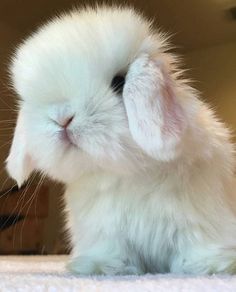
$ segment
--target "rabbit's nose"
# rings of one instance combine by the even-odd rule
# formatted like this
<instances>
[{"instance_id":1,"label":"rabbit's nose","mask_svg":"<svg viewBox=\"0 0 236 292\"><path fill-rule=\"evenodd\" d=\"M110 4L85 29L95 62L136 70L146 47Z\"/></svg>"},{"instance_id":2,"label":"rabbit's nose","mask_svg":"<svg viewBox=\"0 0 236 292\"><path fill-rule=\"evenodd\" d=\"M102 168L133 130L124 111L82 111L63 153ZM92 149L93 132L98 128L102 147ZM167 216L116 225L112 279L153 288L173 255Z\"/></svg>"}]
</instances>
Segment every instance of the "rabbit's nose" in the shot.
<instances>
[{"instance_id":1,"label":"rabbit's nose","mask_svg":"<svg viewBox=\"0 0 236 292\"><path fill-rule=\"evenodd\" d=\"M65 129L69 126L74 118L74 115L70 116L69 116L58 119L56 122L59 126Z\"/></svg>"},{"instance_id":2,"label":"rabbit's nose","mask_svg":"<svg viewBox=\"0 0 236 292\"><path fill-rule=\"evenodd\" d=\"M67 128L70 124L72 121L74 117L75 116L71 116L66 118L65 118L60 125L64 128Z\"/></svg>"}]
</instances>

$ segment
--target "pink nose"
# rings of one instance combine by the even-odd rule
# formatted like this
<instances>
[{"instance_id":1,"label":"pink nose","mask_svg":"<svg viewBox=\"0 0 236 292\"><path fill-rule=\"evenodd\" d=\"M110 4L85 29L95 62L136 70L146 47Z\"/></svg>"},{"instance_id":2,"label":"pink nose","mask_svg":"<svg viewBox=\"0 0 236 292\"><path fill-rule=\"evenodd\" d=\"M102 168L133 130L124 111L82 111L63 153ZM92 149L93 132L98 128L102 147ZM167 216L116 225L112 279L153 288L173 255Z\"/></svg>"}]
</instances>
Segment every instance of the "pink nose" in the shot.
<instances>
[{"instance_id":1,"label":"pink nose","mask_svg":"<svg viewBox=\"0 0 236 292\"><path fill-rule=\"evenodd\" d=\"M65 118L64 118L59 121L58 122L58 123L61 127L65 129L69 126L72 121L74 117L75 116L70 116Z\"/></svg>"}]
</instances>

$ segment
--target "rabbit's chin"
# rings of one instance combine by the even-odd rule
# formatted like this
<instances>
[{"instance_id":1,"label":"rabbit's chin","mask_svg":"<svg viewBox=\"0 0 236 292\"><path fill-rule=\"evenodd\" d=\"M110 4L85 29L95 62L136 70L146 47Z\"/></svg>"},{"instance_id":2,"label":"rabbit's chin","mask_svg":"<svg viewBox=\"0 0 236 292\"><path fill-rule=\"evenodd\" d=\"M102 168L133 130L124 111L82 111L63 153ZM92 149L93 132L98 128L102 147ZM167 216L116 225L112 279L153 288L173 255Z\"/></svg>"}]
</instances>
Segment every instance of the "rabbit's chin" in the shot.
<instances>
[{"instance_id":1,"label":"rabbit's chin","mask_svg":"<svg viewBox=\"0 0 236 292\"><path fill-rule=\"evenodd\" d=\"M35 159L34 169L38 170L42 173L48 176L54 180L56 180L65 184L69 184L74 182L87 175L98 173L98 174L105 173L112 175L121 177L128 176L132 176L138 173L146 173L155 167L153 159L149 158L142 153L136 152L137 156L116 155L118 157L107 157L106 155L102 155L99 157L93 156L72 145L72 146L67 147L66 151L55 151L53 155L48 155L43 152L41 158L38 152L37 160Z\"/></svg>"},{"instance_id":2,"label":"rabbit's chin","mask_svg":"<svg viewBox=\"0 0 236 292\"><path fill-rule=\"evenodd\" d=\"M42 169L43 174L44 173L52 179L58 181L67 185L74 183L78 181L83 177L97 174L98 175L107 175L119 178L135 177L136 176L142 174L146 175L152 173L152 168L144 170L143 168L138 168L131 164L132 163L127 163L122 165L122 163L117 164L110 162L108 167L107 162L100 162L100 164L95 164L90 161L86 162L81 162L76 165L76 164L63 167L59 169L56 168Z\"/></svg>"},{"instance_id":3,"label":"rabbit's chin","mask_svg":"<svg viewBox=\"0 0 236 292\"><path fill-rule=\"evenodd\" d=\"M42 153L42 155L37 154L37 159L35 159L34 169L46 175L54 180L67 184L73 182L77 180L86 173L93 172L96 168L94 164L91 159L80 150L73 146L67 146L65 151L61 151L57 149L53 154Z\"/></svg>"}]
</instances>

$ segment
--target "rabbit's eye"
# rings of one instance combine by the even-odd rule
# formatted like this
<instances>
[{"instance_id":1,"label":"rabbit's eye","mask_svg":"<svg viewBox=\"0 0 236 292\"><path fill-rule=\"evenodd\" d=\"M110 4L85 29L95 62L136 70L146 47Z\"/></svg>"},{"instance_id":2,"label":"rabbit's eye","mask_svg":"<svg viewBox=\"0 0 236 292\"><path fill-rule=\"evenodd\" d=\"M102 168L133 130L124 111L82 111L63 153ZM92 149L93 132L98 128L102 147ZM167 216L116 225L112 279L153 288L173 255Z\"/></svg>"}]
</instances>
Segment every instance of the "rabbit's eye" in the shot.
<instances>
[{"instance_id":1,"label":"rabbit's eye","mask_svg":"<svg viewBox=\"0 0 236 292\"><path fill-rule=\"evenodd\" d=\"M122 93L125 82L125 76L121 75L117 75L112 79L111 84L111 86L114 91L119 94L121 94Z\"/></svg>"}]
</instances>

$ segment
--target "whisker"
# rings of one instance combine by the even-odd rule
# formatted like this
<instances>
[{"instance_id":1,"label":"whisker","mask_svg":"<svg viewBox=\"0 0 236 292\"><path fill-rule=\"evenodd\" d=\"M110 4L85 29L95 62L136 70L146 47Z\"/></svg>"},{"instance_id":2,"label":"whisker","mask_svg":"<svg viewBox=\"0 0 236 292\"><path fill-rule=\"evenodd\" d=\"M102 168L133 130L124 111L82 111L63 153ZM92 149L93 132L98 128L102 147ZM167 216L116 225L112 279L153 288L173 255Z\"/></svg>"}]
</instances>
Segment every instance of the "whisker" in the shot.
<instances>
[{"instance_id":1,"label":"whisker","mask_svg":"<svg viewBox=\"0 0 236 292\"><path fill-rule=\"evenodd\" d=\"M0 149L4 148L5 146L10 145L11 141L11 140L7 142L2 145L1 145Z\"/></svg>"},{"instance_id":2,"label":"whisker","mask_svg":"<svg viewBox=\"0 0 236 292\"><path fill-rule=\"evenodd\" d=\"M0 195L0 199L5 196L11 192L13 188L17 186L17 184L15 184L4 193Z\"/></svg>"},{"instance_id":3,"label":"whisker","mask_svg":"<svg viewBox=\"0 0 236 292\"><path fill-rule=\"evenodd\" d=\"M34 207L35 216L36 220L38 220L36 212L37 210L37 205L39 192L36 193L35 208ZM43 181L42 184L44 183L46 176L45 174L42 174Z\"/></svg>"},{"instance_id":4,"label":"whisker","mask_svg":"<svg viewBox=\"0 0 236 292\"><path fill-rule=\"evenodd\" d=\"M9 218L12 216L18 207L18 206L22 199L22 197L20 197L17 201L17 203L10 215ZM2 214L3 208L4 208L7 201L9 197L10 196L7 196L2 207L1 212ZM7 192L3 194L5 197L6 193L9 193L11 192L13 188L17 186L17 184L14 184L16 185L12 185L14 186L7 191ZM7 219L4 223L3 228L6 224L7 222L8 224L9 219ZM30 185L31 183L33 180L33 178L30 182ZM26 192L26 190L24 190L24 195ZM26 187L24 188L27 188L27 184ZM2 197L1 195L0 199Z\"/></svg>"},{"instance_id":5,"label":"whisker","mask_svg":"<svg viewBox=\"0 0 236 292\"><path fill-rule=\"evenodd\" d=\"M43 176L42 176L39 181L33 193L27 201L23 207L23 209L27 206L32 199L32 197L35 193L37 190L38 192L38 190L41 186L42 182L43 182L45 177Z\"/></svg>"},{"instance_id":6,"label":"whisker","mask_svg":"<svg viewBox=\"0 0 236 292\"><path fill-rule=\"evenodd\" d=\"M17 109L10 109L2 108L1 107L0 112L7 112L14 113L14 116L16 112L17 113L20 111Z\"/></svg>"},{"instance_id":7,"label":"whisker","mask_svg":"<svg viewBox=\"0 0 236 292\"><path fill-rule=\"evenodd\" d=\"M26 185L22 195L18 198L17 203L13 211L13 215L14 213L18 207L20 203L20 209L19 207L18 215L20 215L23 210L23 209L22 205L23 207L25 197L27 192L28 191L30 186L34 180L34 179L36 176L36 174L34 174L29 180ZM18 224L14 225L13 234L13 248L15 244L15 237L17 225Z\"/></svg>"},{"instance_id":8,"label":"whisker","mask_svg":"<svg viewBox=\"0 0 236 292\"><path fill-rule=\"evenodd\" d=\"M13 110L13 108L9 106L5 100L0 97L1 102L5 105L6 105L8 109Z\"/></svg>"},{"instance_id":9,"label":"whisker","mask_svg":"<svg viewBox=\"0 0 236 292\"><path fill-rule=\"evenodd\" d=\"M6 123L4 122L9 123L15 123L15 119L10 119L6 120L0 120L0 123Z\"/></svg>"},{"instance_id":10,"label":"whisker","mask_svg":"<svg viewBox=\"0 0 236 292\"><path fill-rule=\"evenodd\" d=\"M7 177L4 181L2 186L0 190L1 192L3 190L6 184L10 179L10 177ZM4 169L3 168L3 170L4 170Z\"/></svg>"},{"instance_id":11,"label":"whisker","mask_svg":"<svg viewBox=\"0 0 236 292\"><path fill-rule=\"evenodd\" d=\"M10 191L14 190L12 189L18 185L16 184L15 184L4 193L0 196L0 198L1 200L4 196L5 198L3 205L2 203L1 214L5 213L3 211L7 201L8 201L9 196L8 194L12 192ZM1 227L3 230L4 228L8 222L10 218L13 214L12 212L11 214L6 220Z\"/></svg>"},{"instance_id":12,"label":"whisker","mask_svg":"<svg viewBox=\"0 0 236 292\"><path fill-rule=\"evenodd\" d=\"M7 131L8 130L12 130L10 131L14 130L15 127L6 127L4 128L0 127L0 130Z\"/></svg>"},{"instance_id":13,"label":"whisker","mask_svg":"<svg viewBox=\"0 0 236 292\"><path fill-rule=\"evenodd\" d=\"M2 194L1 192L0 199L5 198L4 203L3 205L2 203L1 214L3 214L3 207L5 206L6 198L8 198L8 194L12 191L15 186L16 188L16 184L13 185L13 186L8 189L3 193ZM5 223L0 227L3 229L7 222L3 222ZM1 237L2 233L0 233L0 239L1 241ZM8 221L7 219L6 221Z\"/></svg>"},{"instance_id":14,"label":"whisker","mask_svg":"<svg viewBox=\"0 0 236 292\"><path fill-rule=\"evenodd\" d=\"M0 172L0 175L2 175L2 173L6 171L6 170L5 166L3 166ZM1 162L3 164L6 162ZM0 193L2 190L1 188Z\"/></svg>"},{"instance_id":15,"label":"whisker","mask_svg":"<svg viewBox=\"0 0 236 292\"><path fill-rule=\"evenodd\" d=\"M25 217L27 217L27 215L29 212L31 206L33 202L36 195L37 195L38 191L42 185L44 181L45 178L46 177L42 175L42 176L39 181L33 193L30 197L26 203L23 207L22 210L27 206L28 203L29 205L27 209ZM23 239L22 236L23 238L23 231L25 224L25 219L22 225L20 235L20 240L22 246Z\"/></svg>"},{"instance_id":16,"label":"whisker","mask_svg":"<svg viewBox=\"0 0 236 292\"><path fill-rule=\"evenodd\" d=\"M9 138L10 135L11 137L11 133L0 133L0 139L1 137L0 142L1 143L6 141L6 138ZM3 148L4 147L4 143L3 145L1 145L0 150L2 146ZM9 141L7 142L11 143L12 139Z\"/></svg>"}]
</instances>

